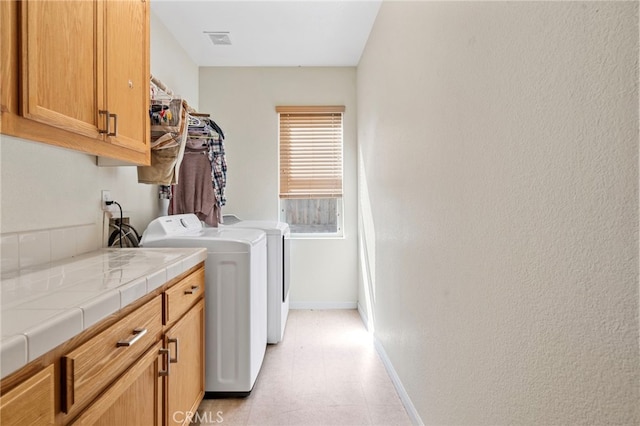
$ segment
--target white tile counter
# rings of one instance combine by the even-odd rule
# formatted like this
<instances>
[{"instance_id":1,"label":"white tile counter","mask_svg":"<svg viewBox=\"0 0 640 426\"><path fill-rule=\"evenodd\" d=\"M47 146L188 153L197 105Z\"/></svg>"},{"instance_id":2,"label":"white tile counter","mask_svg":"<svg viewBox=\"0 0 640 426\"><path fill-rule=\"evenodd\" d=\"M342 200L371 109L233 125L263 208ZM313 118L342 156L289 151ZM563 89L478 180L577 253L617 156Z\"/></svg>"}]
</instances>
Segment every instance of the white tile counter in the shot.
<instances>
[{"instance_id":1,"label":"white tile counter","mask_svg":"<svg viewBox=\"0 0 640 426\"><path fill-rule=\"evenodd\" d=\"M8 375L91 326L157 288L206 259L206 250L199 248L125 248L121 249L102 249L67 259L3 274L0 286L0 379Z\"/></svg>"}]
</instances>

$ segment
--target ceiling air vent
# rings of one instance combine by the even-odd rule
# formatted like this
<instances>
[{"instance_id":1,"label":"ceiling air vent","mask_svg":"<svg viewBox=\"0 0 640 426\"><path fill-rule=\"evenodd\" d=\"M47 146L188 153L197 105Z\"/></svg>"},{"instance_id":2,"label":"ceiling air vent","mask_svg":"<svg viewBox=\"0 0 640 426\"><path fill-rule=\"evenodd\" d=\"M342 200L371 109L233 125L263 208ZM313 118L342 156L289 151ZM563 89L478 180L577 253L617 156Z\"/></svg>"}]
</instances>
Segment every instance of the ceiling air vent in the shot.
<instances>
[{"instance_id":1,"label":"ceiling air vent","mask_svg":"<svg viewBox=\"0 0 640 426\"><path fill-rule=\"evenodd\" d=\"M229 37L229 32L221 32L205 31L204 33L209 37L214 45L231 45L231 41Z\"/></svg>"}]
</instances>

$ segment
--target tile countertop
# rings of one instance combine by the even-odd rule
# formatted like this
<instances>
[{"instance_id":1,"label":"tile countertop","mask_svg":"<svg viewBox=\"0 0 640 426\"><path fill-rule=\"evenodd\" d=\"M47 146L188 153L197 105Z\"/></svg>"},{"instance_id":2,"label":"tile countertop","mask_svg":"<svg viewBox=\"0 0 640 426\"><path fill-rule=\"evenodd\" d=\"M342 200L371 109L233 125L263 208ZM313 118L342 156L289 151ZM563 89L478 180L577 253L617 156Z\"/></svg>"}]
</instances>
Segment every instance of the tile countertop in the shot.
<instances>
[{"instance_id":1,"label":"tile countertop","mask_svg":"<svg viewBox=\"0 0 640 426\"><path fill-rule=\"evenodd\" d=\"M206 250L202 248L118 248L112 249L102 249L71 258L3 274L0 283L0 378L3 378L101 320L157 288L206 259Z\"/></svg>"}]
</instances>

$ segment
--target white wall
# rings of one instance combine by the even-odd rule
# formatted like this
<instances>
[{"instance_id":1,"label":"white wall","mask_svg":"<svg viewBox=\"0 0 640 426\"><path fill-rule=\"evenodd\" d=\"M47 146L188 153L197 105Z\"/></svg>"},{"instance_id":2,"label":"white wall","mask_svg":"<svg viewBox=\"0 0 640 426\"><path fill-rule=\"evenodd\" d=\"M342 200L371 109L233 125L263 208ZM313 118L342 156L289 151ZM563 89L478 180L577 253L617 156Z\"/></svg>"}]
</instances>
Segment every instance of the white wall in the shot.
<instances>
[{"instance_id":1,"label":"white wall","mask_svg":"<svg viewBox=\"0 0 640 426\"><path fill-rule=\"evenodd\" d=\"M132 225L141 233L149 221L158 215L159 204L156 186L138 184L136 167L97 167L96 157L39 143L2 135L0 145L1 214L0 229L2 233L44 229L95 223L97 244L102 246L103 213L101 209L101 189L111 190L112 198L122 206L124 216L130 217Z\"/></svg>"},{"instance_id":2,"label":"white wall","mask_svg":"<svg viewBox=\"0 0 640 426\"><path fill-rule=\"evenodd\" d=\"M345 105L344 126L344 180L345 238L326 240L293 240L291 247L292 278L291 301L296 306L341 307L354 306L357 300L356 241L357 230L356 201L356 129L355 68L255 68L237 68L212 67L200 69L200 104L202 112L208 112L225 133L225 148L228 167L226 196L227 202L222 213L235 214L244 219L278 220L278 142L276 105Z\"/></svg>"},{"instance_id":3,"label":"white wall","mask_svg":"<svg viewBox=\"0 0 640 426\"><path fill-rule=\"evenodd\" d=\"M199 87L198 82L199 74L198 67L174 38L166 27L153 11L153 2L152 6L151 19L150 60L151 72L154 77L158 78L177 95L187 100L188 104L197 110L199 98Z\"/></svg>"},{"instance_id":4,"label":"white wall","mask_svg":"<svg viewBox=\"0 0 640 426\"><path fill-rule=\"evenodd\" d=\"M573 424L640 424L638 317L638 2L383 2L357 72L360 205L362 229L375 287L375 332L424 423L444 425Z\"/></svg>"},{"instance_id":5,"label":"white wall","mask_svg":"<svg viewBox=\"0 0 640 426\"><path fill-rule=\"evenodd\" d=\"M137 167L98 167L94 156L54 147L49 145L1 135L0 148L0 197L1 201L0 232L5 233L95 223L99 234L103 221L103 216L100 203L100 190L109 188L113 198L122 205L125 215L130 216L134 227L141 233L150 221L161 213L157 185L137 184ZM151 37L151 71L178 93L192 96L197 106L198 68L187 57L162 25L152 14ZM98 233L95 238L102 239ZM176 70L181 72L181 79Z\"/></svg>"}]
</instances>

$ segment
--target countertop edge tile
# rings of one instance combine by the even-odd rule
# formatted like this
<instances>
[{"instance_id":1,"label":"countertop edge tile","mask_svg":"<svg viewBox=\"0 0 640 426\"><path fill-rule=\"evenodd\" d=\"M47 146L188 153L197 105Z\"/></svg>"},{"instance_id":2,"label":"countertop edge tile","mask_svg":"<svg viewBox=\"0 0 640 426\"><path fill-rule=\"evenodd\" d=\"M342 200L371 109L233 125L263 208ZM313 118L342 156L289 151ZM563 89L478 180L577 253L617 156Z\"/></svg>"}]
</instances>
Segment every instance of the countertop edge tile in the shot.
<instances>
[{"instance_id":1,"label":"countertop edge tile","mask_svg":"<svg viewBox=\"0 0 640 426\"><path fill-rule=\"evenodd\" d=\"M12 372L17 370L26 364L28 359L27 338L25 335L13 335L0 339L0 354L2 361L0 364L0 375L4 377Z\"/></svg>"},{"instance_id":2,"label":"countertop edge tile","mask_svg":"<svg viewBox=\"0 0 640 426\"><path fill-rule=\"evenodd\" d=\"M162 269L154 273L147 275L146 279L147 285L147 293L148 293L158 288L167 282L167 269L163 267Z\"/></svg>"},{"instance_id":3,"label":"countertop edge tile","mask_svg":"<svg viewBox=\"0 0 640 426\"><path fill-rule=\"evenodd\" d=\"M147 294L147 277L142 277L130 283L123 285L118 288L120 295L120 304L121 308L123 308Z\"/></svg>"},{"instance_id":4,"label":"countertop edge tile","mask_svg":"<svg viewBox=\"0 0 640 426\"><path fill-rule=\"evenodd\" d=\"M206 251L202 252L202 251L195 253L187 257L183 260L184 269L185 271L195 266L201 262L205 261L207 257L207 255Z\"/></svg>"},{"instance_id":5,"label":"countertop edge tile","mask_svg":"<svg viewBox=\"0 0 640 426\"><path fill-rule=\"evenodd\" d=\"M55 315L48 321L25 330L24 334L27 338L28 358L28 362L32 361L52 349L77 335L84 330L83 321L83 311L79 308L69 308Z\"/></svg>"},{"instance_id":6,"label":"countertop edge tile","mask_svg":"<svg viewBox=\"0 0 640 426\"><path fill-rule=\"evenodd\" d=\"M167 281L169 281L174 278L178 276L185 271L182 260L178 260L178 261L172 264L168 265L166 269L167 271Z\"/></svg>"},{"instance_id":7,"label":"countertop edge tile","mask_svg":"<svg viewBox=\"0 0 640 426\"><path fill-rule=\"evenodd\" d=\"M81 303L79 306L83 312L83 328L86 329L103 319L121 309L121 296L120 291L113 289L96 297Z\"/></svg>"}]
</instances>

